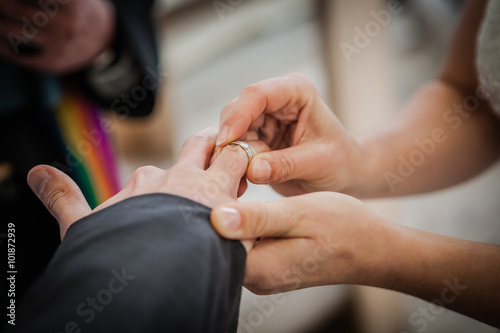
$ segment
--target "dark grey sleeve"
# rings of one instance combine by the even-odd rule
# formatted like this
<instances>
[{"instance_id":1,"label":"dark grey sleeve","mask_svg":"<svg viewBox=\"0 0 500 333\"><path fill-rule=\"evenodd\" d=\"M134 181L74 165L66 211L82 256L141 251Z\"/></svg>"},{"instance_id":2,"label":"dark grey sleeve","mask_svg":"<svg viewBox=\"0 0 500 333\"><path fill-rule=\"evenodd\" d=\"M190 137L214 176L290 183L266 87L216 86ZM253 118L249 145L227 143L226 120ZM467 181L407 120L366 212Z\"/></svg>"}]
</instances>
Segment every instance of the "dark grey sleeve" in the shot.
<instances>
[{"instance_id":1,"label":"dark grey sleeve","mask_svg":"<svg viewBox=\"0 0 500 333\"><path fill-rule=\"evenodd\" d=\"M150 194L129 199L84 218L72 225L45 272L21 301L14 332L236 332L238 312L246 257L245 251L240 243L223 239L216 234L209 222L209 208L186 199L166 194Z\"/></svg>"}]
</instances>

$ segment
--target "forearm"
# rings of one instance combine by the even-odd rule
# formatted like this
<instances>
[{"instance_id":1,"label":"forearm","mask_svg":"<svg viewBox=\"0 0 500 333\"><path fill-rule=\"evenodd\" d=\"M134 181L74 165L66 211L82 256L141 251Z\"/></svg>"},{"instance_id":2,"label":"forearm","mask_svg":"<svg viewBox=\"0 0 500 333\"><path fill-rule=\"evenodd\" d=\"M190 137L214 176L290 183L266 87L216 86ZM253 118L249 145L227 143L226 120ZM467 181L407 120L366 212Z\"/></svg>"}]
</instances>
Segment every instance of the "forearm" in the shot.
<instances>
[{"instance_id":1,"label":"forearm","mask_svg":"<svg viewBox=\"0 0 500 333\"><path fill-rule=\"evenodd\" d=\"M398 291L415 296L495 326L500 327L500 300L500 284L498 278L500 274L500 246L468 241L435 234L402 226L394 226L391 232L385 237L390 237L390 241L384 248L385 255L375 269L379 271L365 274L367 278L360 283ZM439 310L428 312L423 309L418 316L426 317L435 315ZM380 276L377 280L372 280L370 276Z\"/></svg>"},{"instance_id":2,"label":"forearm","mask_svg":"<svg viewBox=\"0 0 500 333\"><path fill-rule=\"evenodd\" d=\"M474 93L467 93L441 80L437 80L421 89L409 102L394 121L384 128L359 140L365 158L363 172L359 179L357 188L349 193L363 197L393 196L426 192L447 187L468 179L479 173L497 160L500 152L500 121L491 111L487 101Z\"/></svg>"}]
</instances>

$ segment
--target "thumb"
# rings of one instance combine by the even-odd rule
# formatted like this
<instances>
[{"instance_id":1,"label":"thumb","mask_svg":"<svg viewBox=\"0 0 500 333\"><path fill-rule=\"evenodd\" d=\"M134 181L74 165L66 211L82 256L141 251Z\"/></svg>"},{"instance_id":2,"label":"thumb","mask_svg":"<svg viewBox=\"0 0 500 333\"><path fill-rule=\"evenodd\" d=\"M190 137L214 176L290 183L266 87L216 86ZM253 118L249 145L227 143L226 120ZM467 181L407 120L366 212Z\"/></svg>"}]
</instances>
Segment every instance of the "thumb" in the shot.
<instances>
[{"instance_id":1,"label":"thumb","mask_svg":"<svg viewBox=\"0 0 500 333\"><path fill-rule=\"evenodd\" d=\"M267 152L256 155L252 160L247 171L247 177L252 183L259 184L272 184L281 183L293 179L301 179L305 174L305 172L311 173L311 161L313 161L315 148L303 144L299 146L295 146L284 149Z\"/></svg>"},{"instance_id":2,"label":"thumb","mask_svg":"<svg viewBox=\"0 0 500 333\"><path fill-rule=\"evenodd\" d=\"M215 207L211 213L211 221L216 231L225 238L242 240L247 239L253 239L261 237L296 237L305 236L306 231L301 226L301 220L300 216L305 214L297 214L297 210L302 210L300 206L292 197L281 201L264 203L254 202L245 202L226 204Z\"/></svg>"},{"instance_id":3,"label":"thumb","mask_svg":"<svg viewBox=\"0 0 500 333\"><path fill-rule=\"evenodd\" d=\"M30 170L27 177L27 181L29 186L59 223L61 239L63 239L69 226L76 221L90 214L91 210L81 191L71 178L57 169L46 165L39 165Z\"/></svg>"}]
</instances>

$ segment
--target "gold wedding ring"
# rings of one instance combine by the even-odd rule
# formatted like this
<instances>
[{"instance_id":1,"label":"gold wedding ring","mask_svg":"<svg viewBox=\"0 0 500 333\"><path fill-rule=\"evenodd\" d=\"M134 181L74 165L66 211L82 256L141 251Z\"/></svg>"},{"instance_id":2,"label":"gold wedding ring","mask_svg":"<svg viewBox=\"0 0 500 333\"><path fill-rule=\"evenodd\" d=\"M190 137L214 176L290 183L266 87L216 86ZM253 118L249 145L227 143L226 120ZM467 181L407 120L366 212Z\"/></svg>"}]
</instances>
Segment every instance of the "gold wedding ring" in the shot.
<instances>
[{"instance_id":1,"label":"gold wedding ring","mask_svg":"<svg viewBox=\"0 0 500 333\"><path fill-rule=\"evenodd\" d=\"M235 141L231 142L227 145L237 145L243 148L245 151L247 155L248 159L248 163L250 163L250 162L253 157L253 153L251 148L247 143L240 141Z\"/></svg>"}]
</instances>

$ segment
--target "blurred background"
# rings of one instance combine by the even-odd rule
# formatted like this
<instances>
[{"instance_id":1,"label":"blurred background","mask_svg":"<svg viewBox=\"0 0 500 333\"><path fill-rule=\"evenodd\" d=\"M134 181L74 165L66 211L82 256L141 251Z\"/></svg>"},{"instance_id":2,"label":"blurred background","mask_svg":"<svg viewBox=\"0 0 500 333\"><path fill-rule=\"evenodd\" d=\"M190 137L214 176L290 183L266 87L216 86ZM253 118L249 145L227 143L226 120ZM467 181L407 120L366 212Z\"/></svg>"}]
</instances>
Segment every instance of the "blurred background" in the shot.
<instances>
[{"instance_id":1,"label":"blurred background","mask_svg":"<svg viewBox=\"0 0 500 333\"><path fill-rule=\"evenodd\" d=\"M386 0L331 1L325 0L225 0L217 1L157 0L155 14L161 55L162 87L154 115L146 120L117 122L116 140L119 149L122 180L126 180L137 166L151 164L166 168L172 164L184 140L192 134L211 124L218 124L219 114L225 104L237 96L244 86L268 78L294 72L301 72L310 78L335 113L354 135L372 130L392 116L419 85L434 77L441 63L461 9L462 1L442 0L399 1L402 11L389 17L386 23L380 23L373 14L387 9L389 4ZM351 286L332 286L287 293L278 298L257 296L244 290L241 308L239 333L361 332L365 333L464 332L500 332L466 317L447 311L425 317L420 314L429 309L429 304L415 298L374 288ZM496 166L463 185L428 195L368 202L374 209L389 220L438 233L478 241L500 244L500 207L497 203L500 196L500 167ZM251 186L242 200L277 201L281 197L267 187ZM372 28L368 43L349 56L342 50L342 43L353 45L358 29L364 32L366 27Z\"/></svg>"}]
</instances>

